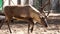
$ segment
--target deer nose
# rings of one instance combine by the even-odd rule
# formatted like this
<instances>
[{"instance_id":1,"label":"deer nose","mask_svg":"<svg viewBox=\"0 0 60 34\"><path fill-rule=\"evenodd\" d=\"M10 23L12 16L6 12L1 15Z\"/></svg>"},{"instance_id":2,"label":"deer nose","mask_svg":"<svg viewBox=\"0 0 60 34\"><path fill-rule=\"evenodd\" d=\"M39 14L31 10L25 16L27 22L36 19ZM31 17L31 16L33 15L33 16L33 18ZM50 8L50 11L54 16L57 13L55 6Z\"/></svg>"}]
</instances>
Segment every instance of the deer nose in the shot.
<instances>
[{"instance_id":1,"label":"deer nose","mask_svg":"<svg viewBox=\"0 0 60 34\"><path fill-rule=\"evenodd\" d=\"M48 27L47 20L45 18L45 27Z\"/></svg>"}]
</instances>

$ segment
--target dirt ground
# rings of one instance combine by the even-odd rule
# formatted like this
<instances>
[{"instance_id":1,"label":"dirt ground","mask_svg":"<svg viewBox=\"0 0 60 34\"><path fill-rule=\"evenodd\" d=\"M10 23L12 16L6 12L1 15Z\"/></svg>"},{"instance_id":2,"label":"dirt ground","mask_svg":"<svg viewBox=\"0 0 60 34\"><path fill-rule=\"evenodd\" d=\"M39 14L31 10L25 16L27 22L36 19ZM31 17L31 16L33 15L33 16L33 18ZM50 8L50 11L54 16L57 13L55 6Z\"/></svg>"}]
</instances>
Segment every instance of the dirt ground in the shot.
<instances>
[{"instance_id":1,"label":"dirt ground","mask_svg":"<svg viewBox=\"0 0 60 34\"><path fill-rule=\"evenodd\" d=\"M49 27L47 29L43 26L40 24L35 24L33 32L29 34L60 34L60 19L48 19L48 25ZM4 24L0 30L0 34L28 34L28 24L26 22L18 21L17 22L11 23L10 24L10 28L11 26L12 33L10 33L6 24Z\"/></svg>"}]
</instances>

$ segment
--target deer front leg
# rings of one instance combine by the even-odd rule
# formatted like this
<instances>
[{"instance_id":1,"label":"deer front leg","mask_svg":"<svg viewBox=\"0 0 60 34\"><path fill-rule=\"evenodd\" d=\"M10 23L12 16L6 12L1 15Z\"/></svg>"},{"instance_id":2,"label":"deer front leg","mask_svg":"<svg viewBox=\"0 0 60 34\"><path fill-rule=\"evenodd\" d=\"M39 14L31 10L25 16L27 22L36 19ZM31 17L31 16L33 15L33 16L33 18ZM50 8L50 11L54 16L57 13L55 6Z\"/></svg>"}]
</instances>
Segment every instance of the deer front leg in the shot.
<instances>
[{"instance_id":1,"label":"deer front leg","mask_svg":"<svg viewBox=\"0 0 60 34\"><path fill-rule=\"evenodd\" d=\"M33 32L34 24L33 19L31 19L32 28L31 29L31 34Z\"/></svg>"},{"instance_id":2,"label":"deer front leg","mask_svg":"<svg viewBox=\"0 0 60 34\"><path fill-rule=\"evenodd\" d=\"M32 18L29 19L30 23L31 25L32 23L31 32L32 33L34 27L34 23Z\"/></svg>"},{"instance_id":3,"label":"deer front leg","mask_svg":"<svg viewBox=\"0 0 60 34\"><path fill-rule=\"evenodd\" d=\"M31 34L33 32L34 24L35 23L32 23Z\"/></svg>"},{"instance_id":4,"label":"deer front leg","mask_svg":"<svg viewBox=\"0 0 60 34\"><path fill-rule=\"evenodd\" d=\"M33 30L33 24L32 23L33 23L31 19L32 18L28 18L30 19L24 20L28 22L28 34L29 34L30 26L32 24L31 33Z\"/></svg>"},{"instance_id":5,"label":"deer front leg","mask_svg":"<svg viewBox=\"0 0 60 34\"><path fill-rule=\"evenodd\" d=\"M29 34L30 24L28 22L28 34Z\"/></svg>"}]
</instances>

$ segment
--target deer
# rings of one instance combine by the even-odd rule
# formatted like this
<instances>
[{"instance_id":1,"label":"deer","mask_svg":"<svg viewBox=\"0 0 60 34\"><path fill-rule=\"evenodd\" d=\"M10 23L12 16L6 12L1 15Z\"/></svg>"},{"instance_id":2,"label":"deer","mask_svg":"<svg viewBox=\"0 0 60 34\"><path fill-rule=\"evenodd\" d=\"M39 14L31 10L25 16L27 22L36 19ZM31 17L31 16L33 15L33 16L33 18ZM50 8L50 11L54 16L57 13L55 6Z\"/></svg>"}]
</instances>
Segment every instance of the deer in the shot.
<instances>
[{"instance_id":1,"label":"deer","mask_svg":"<svg viewBox=\"0 0 60 34\"><path fill-rule=\"evenodd\" d=\"M41 16L39 12L37 12L31 8L31 6L6 6L4 7L4 15L5 15L5 20L4 21L5 21L5 23L7 23L7 26L8 26L10 33L12 33L11 29L9 24L11 20L15 18L15 19L17 19L28 22L28 33L29 33L29 29L30 29L30 27L31 27L31 33L33 31L33 28L34 28L34 21L36 21L36 23L38 23L44 25L45 27L48 27L48 26L45 20L44 20L44 17L40 17ZM2 25L0 26L1 29ZM30 26L30 25L32 25ZM32 26L32 27L31 26Z\"/></svg>"}]
</instances>

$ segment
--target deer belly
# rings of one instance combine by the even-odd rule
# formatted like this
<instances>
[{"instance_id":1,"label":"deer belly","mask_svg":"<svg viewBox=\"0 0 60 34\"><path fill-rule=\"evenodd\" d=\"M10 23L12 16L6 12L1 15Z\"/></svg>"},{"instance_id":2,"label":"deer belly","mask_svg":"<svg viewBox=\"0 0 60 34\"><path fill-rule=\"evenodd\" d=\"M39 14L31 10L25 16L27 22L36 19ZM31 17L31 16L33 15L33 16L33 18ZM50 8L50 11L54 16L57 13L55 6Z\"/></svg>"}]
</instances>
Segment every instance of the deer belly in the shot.
<instances>
[{"instance_id":1,"label":"deer belly","mask_svg":"<svg viewBox=\"0 0 60 34\"><path fill-rule=\"evenodd\" d=\"M19 16L24 17L28 17L28 15L22 14Z\"/></svg>"},{"instance_id":2,"label":"deer belly","mask_svg":"<svg viewBox=\"0 0 60 34\"><path fill-rule=\"evenodd\" d=\"M20 14L14 14L14 17L21 18L21 17L25 18L30 17L28 14L24 14L22 13Z\"/></svg>"}]
</instances>

